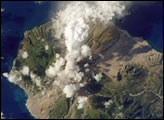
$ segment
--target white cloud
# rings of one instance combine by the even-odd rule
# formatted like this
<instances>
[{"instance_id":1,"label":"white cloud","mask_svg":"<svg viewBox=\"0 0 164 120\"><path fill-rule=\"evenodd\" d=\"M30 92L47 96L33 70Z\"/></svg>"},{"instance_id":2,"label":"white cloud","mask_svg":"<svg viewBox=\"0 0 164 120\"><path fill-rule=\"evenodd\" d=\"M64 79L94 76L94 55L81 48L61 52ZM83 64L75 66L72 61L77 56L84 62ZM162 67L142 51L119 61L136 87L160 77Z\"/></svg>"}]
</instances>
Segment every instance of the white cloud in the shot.
<instances>
[{"instance_id":1,"label":"white cloud","mask_svg":"<svg viewBox=\"0 0 164 120\"><path fill-rule=\"evenodd\" d=\"M84 76L84 73L82 72L75 72L75 75L73 77L75 81L80 82L81 81L83 76Z\"/></svg>"},{"instance_id":2,"label":"white cloud","mask_svg":"<svg viewBox=\"0 0 164 120\"><path fill-rule=\"evenodd\" d=\"M84 84L82 83L80 83L80 87L84 87Z\"/></svg>"},{"instance_id":3,"label":"white cloud","mask_svg":"<svg viewBox=\"0 0 164 120\"><path fill-rule=\"evenodd\" d=\"M108 100L107 102L106 100L104 104L105 108L107 108L114 102L111 100Z\"/></svg>"},{"instance_id":4,"label":"white cloud","mask_svg":"<svg viewBox=\"0 0 164 120\"><path fill-rule=\"evenodd\" d=\"M1 111L1 119L5 119L4 115Z\"/></svg>"},{"instance_id":5,"label":"white cloud","mask_svg":"<svg viewBox=\"0 0 164 120\"><path fill-rule=\"evenodd\" d=\"M45 45L45 50L48 50L49 48L49 46L47 45Z\"/></svg>"},{"instance_id":6,"label":"white cloud","mask_svg":"<svg viewBox=\"0 0 164 120\"><path fill-rule=\"evenodd\" d=\"M104 57L100 52L99 55L103 60L104 58Z\"/></svg>"},{"instance_id":7,"label":"white cloud","mask_svg":"<svg viewBox=\"0 0 164 120\"><path fill-rule=\"evenodd\" d=\"M34 1L34 3L39 4L43 3L45 1Z\"/></svg>"},{"instance_id":8,"label":"white cloud","mask_svg":"<svg viewBox=\"0 0 164 120\"><path fill-rule=\"evenodd\" d=\"M85 64L84 65L85 68L89 67L89 64L87 63Z\"/></svg>"},{"instance_id":9,"label":"white cloud","mask_svg":"<svg viewBox=\"0 0 164 120\"><path fill-rule=\"evenodd\" d=\"M31 70L30 75L31 79L35 79L37 76L38 75L34 74Z\"/></svg>"},{"instance_id":10,"label":"white cloud","mask_svg":"<svg viewBox=\"0 0 164 120\"><path fill-rule=\"evenodd\" d=\"M99 82L103 76L102 73L99 73L94 76L94 77L97 82Z\"/></svg>"},{"instance_id":11,"label":"white cloud","mask_svg":"<svg viewBox=\"0 0 164 120\"><path fill-rule=\"evenodd\" d=\"M66 95L67 99L68 98L72 97L75 91L79 90L79 86L78 86L74 84L68 84L70 85L66 85L63 90L63 91Z\"/></svg>"},{"instance_id":12,"label":"white cloud","mask_svg":"<svg viewBox=\"0 0 164 120\"><path fill-rule=\"evenodd\" d=\"M1 13L4 12L5 9L3 8L1 8Z\"/></svg>"},{"instance_id":13,"label":"white cloud","mask_svg":"<svg viewBox=\"0 0 164 120\"><path fill-rule=\"evenodd\" d=\"M115 115L115 119L117 119L124 118L124 114L121 112Z\"/></svg>"},{"instance_id":14,"label":"white cloud","mask_svg":"<svg viewBox=\"0 0 164 120\"><path fill-rule=\"evenodd\" d=\"M91 3L83 1L80 1L76 2L72 2L67 5L63 11L59 11L57 14L57 21L54 25L55 29L56 27L58 31L57 33L57 37L60 38L62 34L64 34L66 41L67 44L69 40L70 42L69 47L69 51L72 47L70 46L73 45L74 41L82 41L86 37L88 33L87 32L89 27L88 26L88 22L93 21L94 23L96 19L98 19L103 22L106 23L107 23L115 17L118 16L124 16L125 4L125 2L115 1L96 1Z\"/></svg>"},{"instance_id":15,"label":"white cloud","mask_svg":"<svg viewBox=\"0 0 164 120\"><path fill-rule=\"evenodd\" d=\"M84 20L83 19L79 19L79 20L71 22L68 23L65 29L64 34L66 41L65 39L65 44L67 48L68 51L70 52L74 50L79 50L81 43L87 36L88 34L88 25L84 23Z\"/></svg>"},{"instance_id":16,"label":"white cloud","mask_svg":"<svg viewBox=\"0 0 164 120\"><path fill-rule=\"evenodd\" d=\"M45 72L47 76L52 78L56 76L56 71L54 65L53 65L49 66L49 68L45 71L47 72Z\"/></svg>"},{"instance_id":17,"label":"white cloud","mask_svg":"<svg viewBox=\"0 0 164 120\"><path fill-rule=\"evenodd\" d=\"M50 67L46 70L46 74L47 76L52 78L56 76L58 73L59 72L61 71L63 66L65 65L65 61L64 58L60 57L60 55L58 54L56 54L56 62L49 66Z\"/></svg>"},{"instance_id":18,"label":"white cloud","mask_svg":"<svg viewBox=\"0 0 164 120\"><path fill-rule=\"evenodd\" d=\"M77 67L76 63L81 60L85 57L87 57L91 56L91 52L90 48L86 45L83 44L83 42L88 35L89 26L88 22L93 22L97 19L99 19L105 23L108 23L115 15L119 15L121 16L124 14L122 13L125 8L124 4L121 3L123 2L94 2L93 1L94 5L88 4L88 2L71 2L66 6L64 10L58 12L56 17L56 21L54 21L53 28L55 29L56 33L55 32L55 37L60 39L61 40L64 38L61 36L64 36L65 45L67 49L67 53L65 58L66 62L66 70L64 70L71 75L75 73L75 72L78 73L75 68ZM71 71L69 72L68 72L68 68ZM75 71L71 70L70 69L75 69L73 70Z\"/></svg>"},{"instance_id":19,"label":"white cloud","mask_svg":"<svg viewBox=\"0 0 164 120\"><path fill-rule=\"evenodd\" d=\"M25 50L22 54L22 58L25 59L28 57L28 54Z\"/></svg>"},{"instance_id":20,"label":"white cloud","mask_svg":"<svg viewBox=\"0 0 164 120\"><path fill-rule=\"evenodd\" d=\"M55 69L58 71L60 71L61 67L66 64L65 63L65 62L64 58L60 57L60 59L59 57L55 63Z\"/></svg>"},{"instance_id":21,"label":"white cloud","mask_svg":"<svg viewBox=\"0 0 164 120\"><path fill-rule=\"evenodd\" d=\"M22 80L22 76L21 76L20 72L16 71L17 70L13 71L14 70L10 71L10 72L8 76L8 80L13 83L16 83Z\"/></svg>"},{"instance_id":22,"label":"white cloud","mask_svg":"<svg viewBox=\"0 0 164 120\"><path fill-rule=\"evenodd\" d=\"M60 82L57 80L56 79L53 83L53 85L58 86L60 86Z\"/></svg>"},{"instance_id":23,"label":"white cloud","mask_svg":"<svg viewBox=\"0 0 164 120\"><path fill-rule=\"evenodd\" d=\"M41 87L41 81L40 77L36 77L38 78L35 78L35 82L38 87Z\"/></svg>"},{"instance_id":24,"label":"white cloud","mask_svg":"<svg viewBox=\"0 0 164 120\"><path fill-rule=\"evenodd\" d=\"M41 87L41 78L35 74L31 71L30 74L31 79L33 82L34 83L39 87Z\"/></svg>"},{"instance_id":25,"label":"white cloud","mask_svg":"<svg viewBox=\"0 0 164 120\"><path fill-rule=\"evenodd\" d=\"M3 73L3 76L7 78L8 78L9 74L7 73Z\"/></svg>"},{"instance_id":26,"label":"white cloud","mask_svg":"<svg viewBox=\"0 0 164 120\"><path fill-rule=\"evenodd\" d=\"M88 98L84 96L79 96L78 99L78 104L77 108L80 109L82 109L88 100Z\"/></svg>"},{"instance_id":27,"label":"white cloud","mask_svg":"<svg viewBox=\"0 0 164 120\"><path fill-rule=\"evenodd\" d=\"M87 45L83 45L81 48L81 54L85 57L90 56L91 55L91 51L89 47Z\"/></svg>"},{"instance_id":28,"label":"white cloud","mask_svg":"<svg viewBox=\"0 0 164 120\"><path fill-rule=\"evenodd\" d=\"M56 55L56 59L58 59L60 56L61 55L57 53Z\"/></svg>"},{"instance_id":29,"label":"white cloud","mask_svg":"<svg viewBox=\"0 0 164 120\"><path fill-rule=\"evenodd\" d=\"M27 66L23 66L23 68L20 72L24 75L29 75L29 67Z\"/></svg>"},{"instance_id":30,"label":"white cloud","mask_svg":"<svg viewBox=\"0 0 164 120\"><path fill-rule=\"evenodd\" d=\"M90 71L87 67L85 70L85 72L89 72Z\"/></svg>"},{"instance_id":31,"label":"white cloud","mask_svg":"<svg viewBox=\"0 0 164 120\"><path fill-rule=\"evenodd\" d=\"M119 110L123 109L124 106L122 104L120 107L119 105Z\"/></svg>"},{"instance_id":32,"label":"white cloud","mask_svg":"<svg viewBox=\"0 0 164 120\"><path fill-rule=\"evenodd\" d=\"M46 74L47 76L52 78L56 77L61 81L55 83L60 83L62 81L64 85L64 83L70 83L68 82L70 81L79 82L81 81L83 76L84 76L84 73L80 72L80 70L79 66L74 63L76 63L76 59L79 53L75 52L68 54L65 56L65 59L59 56L61 55L57 54L56 57L56 62L51 65L46 71ZM66 81L64 82L61 79L63 79L64 77ZM72 55L73 53L73 57Z\"/></svg>"},{"instance_id":33,"label":"white cloud","mask_svg":"<svg viewBox=\"0 0 164 120\"><path fill-rule=\"evenodd\" d=\"M89 60L93 61L91 60L93 60L92 56L89 56Z\"/></svg>"},{"instance_id":34,"label":"white cloud","mask_svg":"<svg viewBox=\"0 0 164 120\"><path fill-rule=\"evenodd\" d=\"M42 91L42 95L45 95L45 93L46 92Z\"/></svg>"},{"instance_id":35,"label":"white cloud","mask_svg":"<svg viewBox=\"0 0 164 120\"><path fill-rule=\"evenodd\" d=\"M12 70L11 70L9 74L7 73L3 73L2 75L7 78L8 78L9 81L13 83L16 83L22 80L22 77L19 71L15 70L16 71Z\"/></svg>"},{"instance_id":36,"label":"white cloud","mask_svg":"<svg viewBox=\"0 0 164 120\"><path fill-rule=\"evenodd\" d=\"M65 74L68 78L69 80L72 79L73 79L74 82L79 82L83 79L81 78L85 75L81 72L80 73L80 69L78 65L76 65L76 58L78 57L75 57L79 54L76 52L72 52L74 53L69 53L67 54L65 59L66 59L67 62L66 63L65 69L64 70Z\"/></svg>"}]
</instances>

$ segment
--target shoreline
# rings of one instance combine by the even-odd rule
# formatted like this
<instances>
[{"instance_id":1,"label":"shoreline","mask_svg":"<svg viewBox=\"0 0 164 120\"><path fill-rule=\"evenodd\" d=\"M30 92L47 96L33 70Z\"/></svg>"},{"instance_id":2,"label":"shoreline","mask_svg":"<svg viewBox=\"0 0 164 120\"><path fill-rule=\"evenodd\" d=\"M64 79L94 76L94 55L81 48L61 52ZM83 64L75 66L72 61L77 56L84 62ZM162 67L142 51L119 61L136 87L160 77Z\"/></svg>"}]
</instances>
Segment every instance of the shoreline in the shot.
<instances>
[{"instance_id":1,"label":"shoreline","mask_svg":"<svg viewBox=\"0 0 164 120\"><path fill-rule=\"evenodd\" d=\"M30 96L26 90L19 84L17 84L20 88L24 90L25 94L27 97L27 99L25 101L25 106L29 113L30 113L31 117L33 117L33 119L37 119L36 118L32 113L27 105L27 102Z\"/></svg>"}]
</instances>

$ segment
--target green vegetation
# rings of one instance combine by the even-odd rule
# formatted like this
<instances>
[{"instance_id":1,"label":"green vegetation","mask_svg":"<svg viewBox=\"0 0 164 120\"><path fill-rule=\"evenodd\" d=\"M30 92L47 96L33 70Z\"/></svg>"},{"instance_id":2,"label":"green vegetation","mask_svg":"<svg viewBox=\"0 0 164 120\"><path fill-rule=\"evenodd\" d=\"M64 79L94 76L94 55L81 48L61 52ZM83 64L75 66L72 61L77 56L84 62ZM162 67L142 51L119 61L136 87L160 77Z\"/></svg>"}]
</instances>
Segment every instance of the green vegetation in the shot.
<instances>
[{"instance_id":1,"label":"green vegetation","mask_svg":"<svg viewBox=\"0 0 164 120\"><path fill-rule=\"evenodd\" d=\"M108 119L106 118L110 119L111 118L108 113L104 112L100 109L88 109L86 113L87 113L84 118L85 119Z\"/></svg>"},{"instance_id":2,"label":"green vegetation","mask_svg":"<svg viewBox=\"0 0 164 120\"><path fill-rule=\"evenodd\" d=\"M64 117L67 113L69 109L69 107L68 100L64 97L62 97L58 99L54 107L52 107L54 108L50 110L49 114L49 118L52 119L60 119L64 118Z\"/></svg>"},{"instance_id":3,"label":"green vegetation","mask_svg":"<svg viewBox=\"0 0 164 120\"><path fill-rule=\"evenodd\" d=\"M106 101L111 98L107 97L99 96L94 95L96 96L94 96L89 99L89 103L90 103L93 109L103 109L104 107L104 101Z\"/></svg>"},{"instance_id":4,"label":"green vegetation","mask_svg":"<svg viewBox=\"0 0 164 120\"><path fill-rule=\"evenodd\" d=\"M20 52L23 51L27 51L28 55L27 59L23 59L21 56L17 57L16 61L15 62L16 69L18 70L22 69L23 64L24 65L28 65L30 69L31 70L36 74L39 76L44 77L45 75L45 69L53 62L55 62L55 56L56 54L55 49L51 48L53 47L53 44L52 44L55 40L51 35L51 29L49 29L49 27L51 24L52 23L48 23L43 25L42 25L39 27L37 27L30 31L25 32L25 37L23 41L21 42L20 47ZM47 50L45 50L45 46L48 45L49 47L49 49Z\"/></svg>"},{"instance_id":5,"label":"green vegetation","mask_svg":"<svg viewBox=\"0 0 164 120\"><path fill-rule=\"evenodd\" d=\"M83 109L77 109L77 106L75 106L74 111L75 109L75 114L74 118L77 119L79 119L83 116L81 116L83 113Z\"/></svg>"},{"instance_id":6,"label":"green vegetation","mask_svg":"<svg viewBox=\"0 0 164 120\"><path fill-rule=\"evenodd\" d=\"M32 72L41 78L41 84L46 87L45 80L44 82L45 73L46 69L54 62L56 61L56 52L60 52L60 44L56 45L57 41L51 34L52 29L51 31L50 27L51 23L49 22L39 27L35 27L35 28L29 31L26 31L24 35L24 40L20 42L19 52L17 57L15 60L15 69L19 71L22 70L23 66L26 65L27 65ZM32 92L37 93L38 90L39 92L38 88L35 83L32 82L30 78L30 76L27 80L26 78L28 78L23 76L23 80L20 84L26 88L31 90L28 91ZM25 50L28 54L28 57L24 59L22 58L22 54ZM45 46L48 45L48 50L45 50ZM55 49L54 47L55 45Z\"/></svg>"},{"instance_id":7,"label":"green vegetation","mask_svg":"<svg viewBox=\"0 0 164 120\"><path fill-rule=\"evenodd\" d=\"M99 90L94 92L93 96L89 99L89 102L92 107L93 108L88 110L88 114L84 117L87 118L104 118L100 115L103 114L104 116L108 115L107 118L124 118L128 119L141 118L145 119L152 118L162 118L163 115L161 114L163 110L162 106L159 105L162 104L162 97L161 100L159 95L163 96L162 95L163 85L163 76L162 71L160 67L156 69L156 72L152 71L154 72L148 74L148 70L144 67L139 65L133 65L135 64L131 65L128 65L123 68L119 73L120 79L114 81L110 78L105 75L101 81L97 83L100 87L101 86ZM104 102L109 100L109 99L113 101L113 103L106 108L105 109Z\"/></svg>"},{"instance_id":8,"label":"green vegetation","mask_svg":"<svg viewBox=\"0 0 164 120\"><path fill-rule=\"evenodd\" d=\"M68 113L65 117L64 119L70 119L72 114L73 113Z\"/></svg>"}]
</instances>

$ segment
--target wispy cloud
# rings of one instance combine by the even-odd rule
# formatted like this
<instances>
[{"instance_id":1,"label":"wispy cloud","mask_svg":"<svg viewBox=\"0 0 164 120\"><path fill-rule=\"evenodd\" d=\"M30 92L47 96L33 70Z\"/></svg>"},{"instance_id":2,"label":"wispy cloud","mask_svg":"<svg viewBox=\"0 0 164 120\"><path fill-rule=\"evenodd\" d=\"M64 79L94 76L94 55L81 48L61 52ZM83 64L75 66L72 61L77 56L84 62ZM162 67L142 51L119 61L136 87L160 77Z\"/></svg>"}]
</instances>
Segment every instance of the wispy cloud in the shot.
<instances>
[{"instance_id":1,"label":"wispy cloud","mask_svg":"<svg viewBox=\"0 0 164 120\"><path fill-rule=\"evenodd\" d=\"M5 9L3 8L1 8L1 13L5 11Z\"/></svg>"},{"instance_id":2,"label":"wispy cloud","mask_svg":"<svg viewBox=\"0 0 164 120\"><path fill-rule=\"evenodd\" d=\"M43 3L45 1L34 1L34 3L39 4Z\"/></svg>"},{"instance_id":3,"label":"wispy cloud","mask_svg":"<svg viewBox=\"0 0 164 120\"><path fill-rule=\"evenodd\" d=\"M5 119L4 115L1 111L1 119Z\"/></svg>"}]
</instances>

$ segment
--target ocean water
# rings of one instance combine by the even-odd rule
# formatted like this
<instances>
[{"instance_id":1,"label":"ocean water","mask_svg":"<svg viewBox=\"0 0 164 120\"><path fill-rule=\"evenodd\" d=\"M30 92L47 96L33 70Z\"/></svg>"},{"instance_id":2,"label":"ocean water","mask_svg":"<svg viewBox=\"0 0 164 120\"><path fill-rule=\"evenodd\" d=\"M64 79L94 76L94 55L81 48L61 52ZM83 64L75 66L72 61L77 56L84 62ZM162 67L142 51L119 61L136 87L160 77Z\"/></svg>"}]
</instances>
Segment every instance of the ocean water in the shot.
<instances>
[{"instance_id":1,"label":"ocean water","mask_svg":"<svg viewBox=\"0 0 164 120\"><path fill-rule=\"evenodd\" d=\"M18 86L11 83L5 78L2 75L2 73L10 71L12 66L13 61L17 55L17 53L20 41L23 39L24 31L29 30L36 26L38 26L48 21L50 13L51 6L51 2L44 2L40 4L36 4L33 2L13 2L1 2L1 8L5 9L3 13L1 13L1 69L1 112L3 112L5 118L20 118L33 119L33 118L27 109L25 105L28 96L26 94L23 89ZM150 43L152 47L161 52L163 52L163 16L162 12L163 8L163 2L159 2L154 5L145 7L140 7L134 6L131 11L131 15L128 16L123 19L122 22L118 21L115 23L123 29L127 30L131 35L142 37Z\"/></svg>"},{"instance_id":2,"label":"ocean water","mask_svg":"<svg viewBox=\"0 0 164 120\"><path fill-rule=\"evenodd\" d=\"M20 118L33 119L33 118L27 109L25 105L28 96L26 94L23 89L22 89L18 86L11 83L4 77L3 78L2 73L10 71L12 66L13 61L17 55L17 53L20 41L23 40L24 31L29 30L33 28L49 21L49 10L51 7L51 3L49 2L44 2L40 4L37 4L33 2L13 2L9 1L7 2L3 1L5 2L1 2L1 8L4 8L4 12L1 12L1 112L3 112L5 118Z\"/></svg>"},{"instance_id":3,"label":"ocean water","mask_svg":"<svg viewBox=\"0 0 164 120\"><path fill-rule=\"evenodd\" d=\"M121 21L119 20L116 21L116 24L121 28L128 31L131 35L138 37L142 37L143 39L148 41L148 42L151 46L153 48L162 53L163 53L163 1L159 1L152 4L148 4L146 3L143 5L134 5L130 10L130 14L123 18Z\"/></svg>"}]
</instances>

